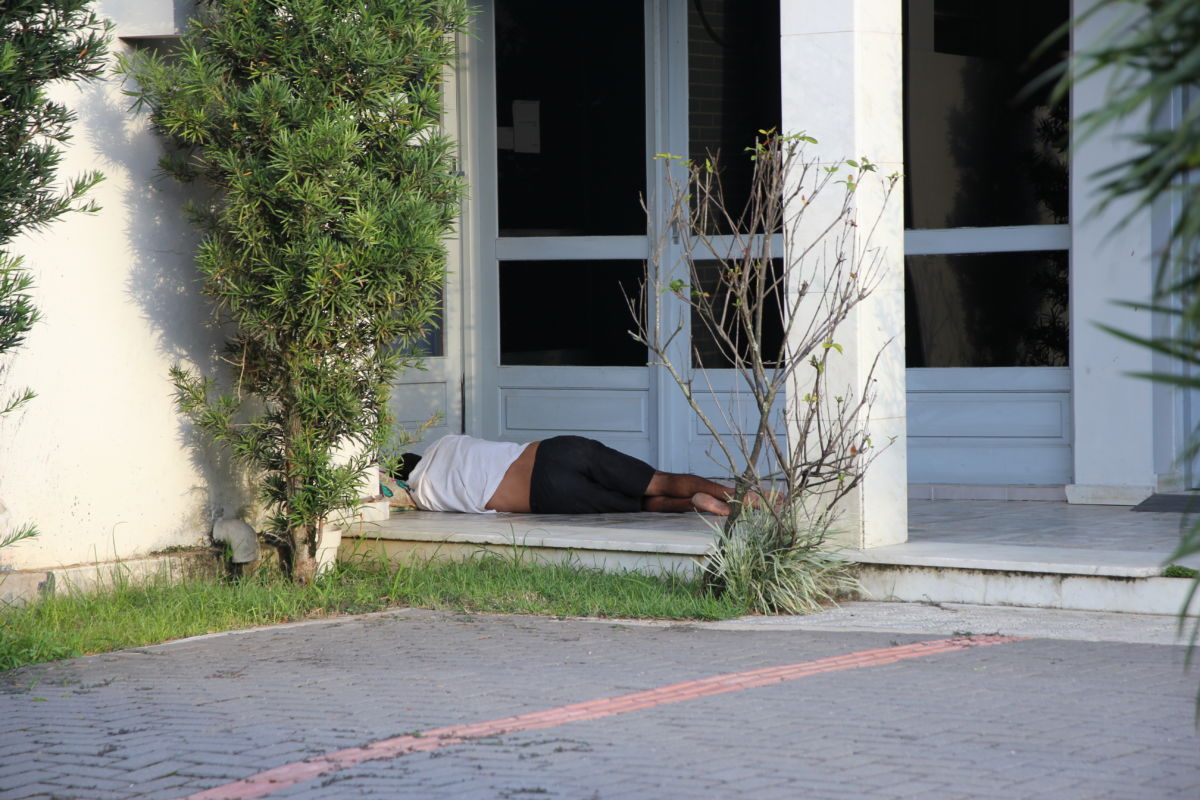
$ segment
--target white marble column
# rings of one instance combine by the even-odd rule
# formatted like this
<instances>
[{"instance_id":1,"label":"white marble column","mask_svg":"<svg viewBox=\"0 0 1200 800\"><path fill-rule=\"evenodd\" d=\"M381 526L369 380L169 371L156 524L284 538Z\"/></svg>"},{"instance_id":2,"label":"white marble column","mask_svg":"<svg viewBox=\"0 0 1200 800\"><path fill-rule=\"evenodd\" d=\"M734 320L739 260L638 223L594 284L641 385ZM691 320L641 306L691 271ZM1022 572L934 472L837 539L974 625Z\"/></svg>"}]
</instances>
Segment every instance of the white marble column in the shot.
<instances>
[{"instance_id":1,"label":"white marble column","mask_svg":"<svg viewBox=\"0 0 1200 800\"><path fill-rule=\"evenodd\" d=\"M875 447L888 445L871 466L861 487L844 501L836 533L839 542L850 547L873 547L904 542L907 537L907 467L905 434L903 228L903 199L899 183L886 206L883 201L884 176L903 171L901 0L781 0L782 123L785 133L805 131L819 141L805 151L826 164L865 156L878 165L878 180L864 182L856 194L859 221L879 221L869 245L882 253L880 284L846 321L836 337L844 353L831 359L831 387L848 386L861 391L876 355L882 352L875 370L875 401L869 428ZM821 214L805 214L801 232L819 226Z\"/></svg>"}]
</instances>

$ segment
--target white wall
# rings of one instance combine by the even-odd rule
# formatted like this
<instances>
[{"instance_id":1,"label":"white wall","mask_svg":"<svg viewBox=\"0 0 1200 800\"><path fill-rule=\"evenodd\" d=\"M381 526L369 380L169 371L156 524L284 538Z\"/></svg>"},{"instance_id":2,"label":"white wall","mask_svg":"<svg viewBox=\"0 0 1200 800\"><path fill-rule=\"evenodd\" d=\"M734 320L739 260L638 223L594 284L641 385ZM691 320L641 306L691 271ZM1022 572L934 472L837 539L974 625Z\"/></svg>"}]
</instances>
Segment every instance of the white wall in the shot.
<instances>
[{"instance_id":1,"label":"white wall","mask_svg":"<svg viewBox=\"0 0 1200 800\"><path fill-rule=\"evenodd\" d=\"M1155 386L1145 379L1133 377L1129 373L1151 371L1154 362L1148 349L1126 342L1096 327L1099 322L1143 337L1152 334L1153 316L1148 310L1118 306L1117 301L1147 301L1153 289L1155 256L1150 213L1143 211L1130 218L1135 202L1126 197L1099 213L1096 173L1134 153L1132 146L1121 139L1122 132L1144 128L1150 122L1141 115L1081 143L1075 150L1071 168L1071 354L1074 412L1074 483L1066 488L1070 502L1128 504L1139 502L1155 490L1159 480L1155 462ZM1109 76L1100 75L1079 83L1071 96L1075 117L1107 103ZM1075 32L1076 50L1102 32L1111 21L1110 14L1096 15ZM1168 423L1169 408L1160 403L1159 424ZM1076 0L1076 15L1092 4L1091 0Z\"/></svg>"},{"instance_id":2,"label":"white wall","mask_svg":"<svg viewBox=\"0 0 1200 800\"><path fill-rule=\"evenodd\" d=\"M44 232L12 243L37 278L36 301L44 315L5 373L5 391L28 385L40 395L22 410L0 419L0 494L14 523L35 522L42 536L0 553L0 568L31 569L131 557L170 546L199 543L206 531L209 504L215 502L235 511L240 497L229 487L221 487L222 465L191 447L192 440L174 407L167 369L178 360L211 367L218 338L205 327L210 311L198 294L192 259L195 236L180 214L182 193L172 180L155 176L160 146L143 119L132 116L117 77L93 85L56 87L54 96L77 110L79 118L60 173L65 176L100 168L107 178L91 195L104 209L96 215L69 215ZM172 34L184 15L170 0L103 0L97 10L117 22L117 35Z\"/></svg>"}]
</instances>

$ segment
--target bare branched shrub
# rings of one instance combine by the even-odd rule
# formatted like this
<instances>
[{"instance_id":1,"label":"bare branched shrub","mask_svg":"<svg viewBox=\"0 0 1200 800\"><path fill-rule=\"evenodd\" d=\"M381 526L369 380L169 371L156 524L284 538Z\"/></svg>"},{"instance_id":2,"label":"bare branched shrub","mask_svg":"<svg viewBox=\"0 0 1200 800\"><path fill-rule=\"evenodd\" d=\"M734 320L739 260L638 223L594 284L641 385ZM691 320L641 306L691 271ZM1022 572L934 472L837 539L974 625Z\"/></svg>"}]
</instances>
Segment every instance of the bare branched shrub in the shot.
<instances>
[{"instance_id":1,"label":"bare branched shrub","mask_svg":"<svg viewBox=\"0 0 1200 800\"><path fill-rule=\"evenodd\" d=\"M773 518L772 536L755 535L769 551L820 546L835 518L837 503L860 484L867 469L888 443L873 442L869 430L877 353L853 354L873 364L861 386L837 381L837 360L851 357L837 338L840 324L880 284L883 253L871 241L898 176L880 178L867 158L824 166L803 152L812 137L765 132L748 155L755 163L746 207L732 209L726 201L715 157L698 163L670 156L666 223L651 255L647 292L680 298L692 313L692 342L682 342L687 330L681 322L669 330L646 322L633 335L648 348L652 362L667 370L714 441L713 458L735 483L734 512L725 522L725 537L732 535L742 508L756 505ZM879 216L860 220L855 199L867 190L884 192ZM735 378L733 393L714 393L713 370L731 370Z\"/></svg>"}]
</instances>

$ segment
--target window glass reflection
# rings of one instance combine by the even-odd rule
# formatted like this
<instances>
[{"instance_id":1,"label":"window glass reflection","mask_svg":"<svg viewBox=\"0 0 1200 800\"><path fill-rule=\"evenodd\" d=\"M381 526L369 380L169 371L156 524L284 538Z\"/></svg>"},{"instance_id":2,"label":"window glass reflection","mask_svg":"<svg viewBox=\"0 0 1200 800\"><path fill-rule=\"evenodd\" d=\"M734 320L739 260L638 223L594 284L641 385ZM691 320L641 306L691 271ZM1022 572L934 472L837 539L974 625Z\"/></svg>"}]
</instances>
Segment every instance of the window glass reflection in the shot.
<instances>
[{"instance_id":1,"label":"window glass reflection","mask_svg":"<svg viewBox=\"0 0 1200 800\"><path fill-rule=\"evenodd\" d=\"M908 367L999 367L1068 365L1068 254L1064 251L1045 252L912 256L906 258L906 346Z\"/></svg>"},{"instance_id":2,"label":"window glass reflection","mask_svg":"<svg viewBox=\"0 0 1200 800\"><path fill-rule=\"evenodd\" d=\"M646 366L647 360L646 348L632 339L628 332L636 326L626 298L639 298L646 269L640 261L505 261L500 264L501 365Z\"/></svg>"},{"instance_id":3,"label":"window glass reflection","mask_svg":"<svg viewBox=\"0 0 1200 800\"><path fill-rule=\"evenodd\" d=\"M691 313L693 367L711 369L732 367L734 353L744 359L754 338L752 328L745 325L740 314L737 299L730 290L731 283L728 279L722 283L720 269L732 267L714 260L696 262L695 269L700 282L699 290L705 294L700 302L711 303L711 319L720 321L721 337L707 327L700 312L693 306ZM767 363L776 363L783 343L783 323L784 285L782 279L782 259L772 259L769 265L770 273L764 282L766 289L761 309L762 313L761 346ZM757 311L756 298L752 298L748 313L754 318Z\"/></svg>"},{"instance_id":4,"label":"window glass reflection","mask_svg":"<svg viewBox=\"0 0 1200 800\"><path fill-rule=\"evenodd\" d=\"M1069 0L907 0L905 4L905 226L916 229L1061 223L1067 221L1067 102L1050 107L1046 89L1024 100L1018 96L1031 80L1066 55L1067 36L1032 63L1029 55L1069 17Z\"/></svg>"},{"instance_id":5,"label":"window glass reflection","mask_svg":"<svg viewBox=\"0 0 1200 800\"><path fill-rule=\"evenodd\" d=\"M644 195L647 163L644 98L644 13L642 0L610 0L602 5L534 0L497 0L495 7L499 226L500 236L634 235L647 230L639 198Z\"/></svg>"},{"instance_id":6,"label":"window glass reflection","mask_svg":"<svg viewBox=\"0 0 1200 800\"><path fill-rule=\"evenodd\" d=\"M688 118L689 158L698 162L717 154L726 204L736 217L748 200L753 164L745 148L752 147L759 130L778 129L781 123L781 102L778 0L692 0L688 6Z\"/></svg>"}]
</instances>

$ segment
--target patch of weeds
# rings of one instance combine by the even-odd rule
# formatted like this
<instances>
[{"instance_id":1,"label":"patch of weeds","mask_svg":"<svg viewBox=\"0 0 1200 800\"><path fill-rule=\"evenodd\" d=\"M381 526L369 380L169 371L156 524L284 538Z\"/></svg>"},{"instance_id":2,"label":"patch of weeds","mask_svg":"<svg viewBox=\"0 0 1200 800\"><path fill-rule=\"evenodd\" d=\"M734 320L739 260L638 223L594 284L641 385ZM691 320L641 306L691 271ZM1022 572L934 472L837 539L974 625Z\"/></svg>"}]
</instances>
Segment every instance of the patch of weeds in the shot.
<instances>
[{"instance_id":1,"label":"patch of weeds","mask_svg":"<svg viewBox=\"0 0 1200 800\"><path fill-rule=\"evenodd\" d=\"M1180 578L1193 579L1200 576L1200 572L1195 569L1176 564L1171 564L1163 569L1162 576L1170 578Z\"/></svg>"}]
</instances>

